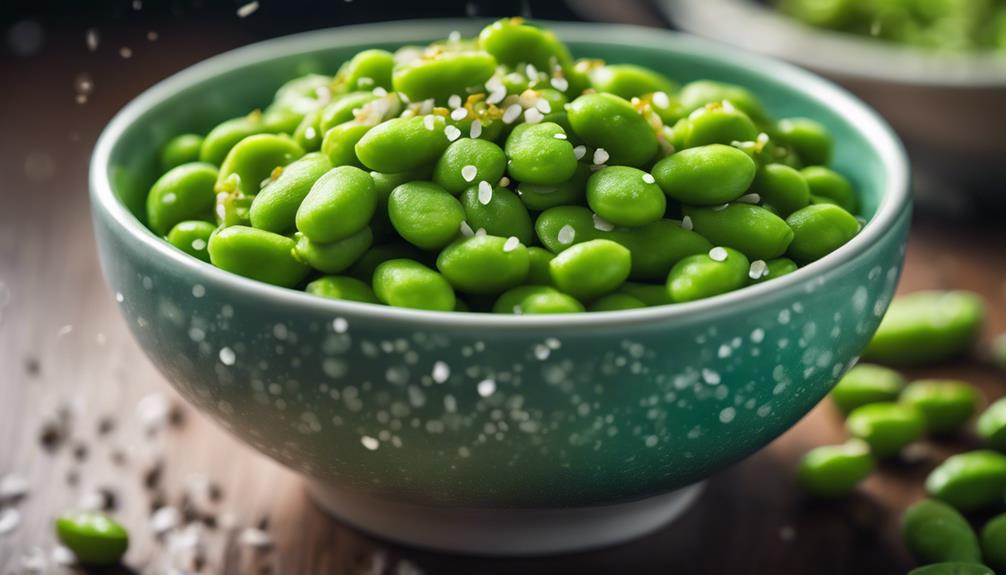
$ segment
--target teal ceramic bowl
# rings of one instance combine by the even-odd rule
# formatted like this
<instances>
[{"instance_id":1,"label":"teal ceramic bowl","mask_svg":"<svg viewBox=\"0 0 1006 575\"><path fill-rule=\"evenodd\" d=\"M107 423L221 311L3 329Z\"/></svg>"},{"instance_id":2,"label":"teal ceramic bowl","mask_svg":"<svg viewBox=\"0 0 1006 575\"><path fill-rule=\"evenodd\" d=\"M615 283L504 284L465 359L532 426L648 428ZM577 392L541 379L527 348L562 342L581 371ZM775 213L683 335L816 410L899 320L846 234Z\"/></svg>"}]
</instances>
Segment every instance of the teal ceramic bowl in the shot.
<instances>
[{"instance_id":1,"label":"teal ceramic bowl","mask_svg":"<svg viewBox=\"0 0 1006 575\"><path fill-rule=\"evenodd\" d=\"M93 154L90 177L94 222L104 274L138 343L181 394L239 439L307 477L319 503L352 523L391 538L418 545L482 553L535 553L600 545L638 535L677 515L695 494L694 484L766 445L807 413L858 358L888 305L899 276L910 215L906 159L896 136L876 114L842 89L799 69L672 33L607 25L551 24L577 55L644 64L683 82L703 77L743 84L755 92L774 116L809 116L823 122L836 137L836 167L855 182L868 220L861 234L836 252L781 279L694 303L630 311L534 317L416 311L323 299L237 277L181 253L148 231L141 220L144 195L155 178L158 146L182 131L204 131L216 123L267 103L276 87L299 72L333 71L359 49L430 41L456 29L473 34L484 23L471 21L426 21L333 29L272 40L218 56L165 80L133 101L108 125Z\"/></svg>"}]
</instances>

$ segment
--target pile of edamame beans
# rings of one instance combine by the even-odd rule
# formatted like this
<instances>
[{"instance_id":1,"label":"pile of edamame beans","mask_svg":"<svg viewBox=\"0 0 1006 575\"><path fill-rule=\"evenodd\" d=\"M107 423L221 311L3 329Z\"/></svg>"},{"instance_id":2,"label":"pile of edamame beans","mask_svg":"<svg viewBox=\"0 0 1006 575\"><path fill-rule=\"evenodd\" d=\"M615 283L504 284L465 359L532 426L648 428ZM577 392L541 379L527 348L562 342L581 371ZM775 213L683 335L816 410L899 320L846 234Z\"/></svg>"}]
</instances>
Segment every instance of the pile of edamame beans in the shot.
<instances>
[{"instance_id":1,"label":"pile of edamame beans","mask_svg":"<svg viewBox=\"0 0 1006 575\"><path fill-rule=\"evenodd\" d=\"M862 363L852 368L831 392L832 402L845 417L846 430L851 437L845 444L817 447L805 455L799 467L799 481L810 494L830 498L848 495L875 470L878 460L900 456L913 443L928 436L945 438L963 432L974 419L972 430L983 447L950 456L932 470L924 483L929 498L910 506L901 520L905 545L923 566L910 573L914 575L995 575L991 567L1006 573L1006 513L978 522L982 527L979 535L965 515L1000 510L1006 502L1006 397L993 402L979 414L984 399L979 389L964 381L949 379L925 379L908 382L900 372L880 364ZM895 298L863 357L890 365L915 367L958 357L973 349L979 337L985 315L984 301L974 293L925 291ZM1006 334L991 345L993 362L1006 354Z\"/></svg>"},{"instance_id":2,"label":"pile of edamame beans","mask_svg":"<svg viewBox=\"0 0 1006 575\"><path fill-rule=\"evenodd\" d=\"M167 142L161 155L164 172L149 191L146 216L149 227L179 249L232 273L325 297L411 308L529 314L616 310L698 300L784 275L835 250L859 232L856 195L845 177L828 168L833 142L824 127L809 118L770 120L756 98L743 87L701 80L681 86L656 71L630 64L575 59L551 32L513 17L490 24L475 38L452 37L428 46L407 46L393 53L375 48L358 53L331 77L311 74L283 84L266 110L223 122L204 135L182 134Z\"/></svg>"},{"instance_id":3,"label":"pile of edamame beans","mask_svg":"<svg viewBox=\"0 0 1006 575\"><path fill-rule=\"evenodd\" d=\"M822 27L942 52L997 52L1006 54L1006 0L899 0L887 1L865 0L776 0L781 11L812 26Z\"/></svg>"}]
</instances>

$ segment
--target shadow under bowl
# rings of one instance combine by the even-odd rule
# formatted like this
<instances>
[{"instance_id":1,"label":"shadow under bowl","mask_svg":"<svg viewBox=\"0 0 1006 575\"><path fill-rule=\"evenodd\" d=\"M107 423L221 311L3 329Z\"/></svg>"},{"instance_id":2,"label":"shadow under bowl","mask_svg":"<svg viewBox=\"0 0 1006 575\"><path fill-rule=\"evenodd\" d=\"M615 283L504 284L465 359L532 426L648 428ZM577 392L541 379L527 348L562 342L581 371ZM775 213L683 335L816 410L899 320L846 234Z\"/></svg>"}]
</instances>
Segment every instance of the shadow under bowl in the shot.
<instances>
[{"instance_id":1,"label":"shadow under bowl","mask_svg":"<svg viewBox=\"0 0 1006 575\"><path fill-rule=\"evenodd\" d=\"M240 440L308 477L321 504L364 528L411 544L482 553L534 553L596 546L639 535L678 513L695 494L694 484L763 447L807 413L861 353L889 303L899 276L910 213L906 162L900 144L886 124L854 97L822 79L779 62L744 55L691 37L627 26L552 24L576 54L651 66L681 81L706 78L737 82L752 88L772 114L815 117L836 136L836 166L860 189L867 223L860 235L836 252L783 278L704 301L632 311L533 317L415 311L324 299L238 277L185 255L151 233L141 222L144 195L155 178L158 146L183 131L203 132L217 122L267 104L275 87L296 74L315 70L330 73L359 49L426 42L455 30L473 34L482 23L468 20L392 23L325 30L267 41L218 56L171 77L134 100L110 123L96 146L90 176L93 215L103 271L138 344L181 394Z\"/></svg>"}]
</instances>

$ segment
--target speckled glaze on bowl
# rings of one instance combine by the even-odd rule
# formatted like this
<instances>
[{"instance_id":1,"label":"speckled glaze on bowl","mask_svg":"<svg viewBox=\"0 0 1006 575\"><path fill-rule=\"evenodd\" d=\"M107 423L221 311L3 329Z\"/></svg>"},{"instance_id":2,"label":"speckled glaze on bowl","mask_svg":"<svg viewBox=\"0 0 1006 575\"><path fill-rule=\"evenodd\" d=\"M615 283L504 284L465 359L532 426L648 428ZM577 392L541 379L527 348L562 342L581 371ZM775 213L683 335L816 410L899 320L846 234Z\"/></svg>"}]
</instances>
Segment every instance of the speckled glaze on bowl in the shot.
<instances>
[{"instance_id":1,"label":"speckled glaze on bowl","mask_svg":"<svg viewBox=\"0 0 1006 575\"><path fill-rule=\"evenodd\" d=\"M529 317L415 311L327 300L241 278L186 256L150 233L136 216L153 179L157 147L175 132L204 131L214 123L268 102L276 86L295 74L315 70L331 72L359 48L425 42L456 30L472 34L484 23L473 21L432 21L372 25L308 33L257 44L206 61L164 81L137 98L114 119L96 145L90 177L94 221L104 274L138 343L174 386L190 401L241 440L308 477L320 502L352 523L408 543L473 552L532 553L600 545L640 534L679 513L696 490L679 491L766 445L810 410L862 351L888 305L899 276L910 213L906 162L899 141L873 112L844 91L812 75L780 63L741 54L685 36L628 26L550 24L577 54L652 66L679 80L714 78L749 85L773 114L809 116L824 122L837 138L836 165L861 189L868 222L860 235L835 253L784 278L705 301L633 311Z\"/></svg>"}]
</instances>

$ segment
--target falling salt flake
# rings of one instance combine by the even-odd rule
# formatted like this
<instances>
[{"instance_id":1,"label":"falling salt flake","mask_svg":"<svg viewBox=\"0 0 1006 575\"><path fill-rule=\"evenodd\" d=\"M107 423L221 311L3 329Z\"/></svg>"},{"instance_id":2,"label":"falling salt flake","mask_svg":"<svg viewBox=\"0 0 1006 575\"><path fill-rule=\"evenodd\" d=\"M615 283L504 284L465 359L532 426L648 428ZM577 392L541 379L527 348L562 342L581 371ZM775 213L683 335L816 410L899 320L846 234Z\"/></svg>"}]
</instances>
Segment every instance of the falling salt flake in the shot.
<instances>
[{"instance_id":1,"label":"falling salt flake","mask_svg":"<svg viewBox=\"0 0 1006 575\"><path fill-rule=\"evenodd\" d=\"M743 203L754 204L758 204L761 200L760 194L755 193L749 193L737 198L737 202Z\"/></svg>"},{"instance_id":2,"label":"falling salt flake","mask_svg":"<svg viewBox=\"0 0 1006 575\"><path fill-rule=\"evenodd\" d=\"M536 108L528 108L524 113L524 118L526 123L531 124L536 124L542 121L544 117L540 111Z\"/></svg>"},{"instance_id":3,"label":"falling salt flake","mask_svg":"<svg viewBox=\"0 0 1006 575\"><path fill-rule=\"evenodd\" d=\"M273 546L273 541L270 535L262 529L250 527L242 530L238 539L240 544L249 547L257 549L267 549Z\"/></svg>"},{"instance_id":4,"label":"falling salt flake","mask_svg":"<svg viewBox=\"0 0 1006 575\"><path fill-rule=\"evenodd\" d=\"M575 156L577 160L581 159L585 156L586 152L586 147L583 145L579 145L574 147L573 151Z\"/></svg>"},{"instance_id":5,"label":"falling salt flake","mask_svg":"<svg viewBox=\"0 0 1006 575\"><path fill-rule=\"evenodd\" d=\"M539 344L534 347L533 352L535 358L541 361L547 360L552 351L550 347L544 344Z\"/></svg>"},{"instance_id":6,"label":"falling salt flake","mask_svg":"<svg viewBox=\"0 0 1006 575\"><path fill-rule=\"evenodd\" d=\"M553 77L550 81L551 86L555 89L559 91L564 92L568 89L568 82L565 78L561 77Z\"/></svg>"},{"instance_id":7,"label":"falling salt flake","mask_svg":"<svg viewBox=\"0 0 1006 575\"><path fill-rule=\"evenodd\" d=\"M433 367L432 376L435 383L444 383L450 377L450 368L444 361L436 361Z\"/></svg>"},{"instance_id":8,"label":"falling salt flake","mask_svg":"<svg viewBox=\"0 0 1006 575\"><path fill-rule=\"evenodd\" d=\"M181 515L176 507L165 506L158 509L151 515L150 522L150 527L155 536L159 537L177 527L181 519Z\"/></svg>"},{"instance_id":9,"label":"falling salt flake","mask_svg":"<svg viewBox=\"0 0 1006 575\"><path fill-rule=\"evenodd\" d=\"M702 371L702 378L707 384L712 385L717 385L721 382L721 378L718 372L705 368Z\"/></svg>"},{"instance_id":10,"label":"falling salt flake","mask_svg":"<svg viewBox=\"0 0 1006 575\"><path fill-rule=\"evenodd\" d=\"M448 106L453 110L460 108L462 101L460 95L455 94L448 97Z\"/></svg>"},{"instance_id":11,"label":"falling salt flake","mask_svg":"<svg viewBox=\"0 0 1006 575\"><path fill-rule=\"evenodd\" d=\"M225 365L230 366L235 364L236 358L235 352L231 348L227 347L224 347L219 350L219 360Z\"/></svg>"},{"instance_id":12,"label":"falling salt flake","mask_svg":"<svg viewBox=\"0 0 1006 575\"><path fill-rule=\"evenodd\" d=\"M20 476L12 474L7 474L0 481L0 506L18 500L28 494L28 485L27 480Z\"/></svg>"},{"instance_id":13,"label":"falling salt flake","mask_svg":"<svg viewBox=\"0 0 1006 575\"><path fill-rule=\"evenodd\" d=\"M91 28L86 31L85 36L85 42L88 49L93 52L98 48L99 42L99 35L97 29Z\"/></svg>"},{"instance_id":14,"label":"falling salt flake","mask_svg":"<svg viewBox=\"0 0 1006 575\"><path fill-rule=\"evenodd\" d=\"M509 106L505 111L502 117L503 122L506 124L510 124L514 122L520 115L522 111L520 104L514 103Z\"/></svg>"},{"instance_id":15,"label":"falling salt flake","mask_svg":"<svg viewBox=\"0 0 1006 575\"><path fill-rule=\"evenodd\" d=\"M456 127L452 125L448 125L445 129L444 132L448 140L452 142L458 139L461 135L461 131Z\"/></svg>"},{"instance_id":16,"label":"falling salt flake","mask_svg":"<svg viewBox=\"0 0 1006 575\"><path fill-rule=\"evenodd\" d=\"M363 446L367 449L372 451L378 449L380 444L377 439L369 436L362 436L360 441Z\"/></svg>"},{"instance_id":17,"label":"falling salt flake","mask_svg":"<svg viewBox=\"0 0 1006 575\"><path fill-rule=\"evenodd\" d=\"M465 165L461 170L461 175L463 179L467 182L472 182L478 174L478 170L476 166L472 165Z\"/></svg>"},{"instance_id":18,"label":"falling salt flake","mask_svg":"<svg viewBox=\"0 0 1006 575\"><path fill-rule=\"evenodd\" d=\"M16 509L12 508L7 508L0 511L0 535L8 533L14 530L20 524L21 516L20 512Z\"/></svg>"},{"instance_id":19,"label":"falling salt flake","mask_svg":"<svg viewBox=\"0 0 1006 575\"><path fill-rule=\"evenodd\" d=\"M478 185L478 198L479 202L483 205L488 205L491 201L493 197L493 190L491 184L483 179Z\"/></svg>"},{"instance_id":20,"label":"falling salt flake","mask_svg":"<svg viewBox=\"0 0 1006 575\"><path fill-rule=\"evenodd\" d=\"M535 104L535 108L543 114L547 114L551 112L551 106L548 100L541 98Z\"/></svg>"},{"instance_id":21,"label":"falling salt flake","mask_svg":"<svg viewBox=\"0 0 1006 575\"><path fill-rule=\"evenodd\" d=\"M463 236L468 237L474 237L474 232L471 227L466 221L462 221L460 225L460 232Z\"/></svg>"},{"instance_id":22,"label":"falling salt flake","mask_svg":"<svg viewBox=\"0 0 1006 575\"><path fill-rule=\"evenodd\" d=\"M681 223L681 227L686 230L693 230L693 224L692 219L688 216L684 216Z\"/></svg>"},{"instance_id":23,"label":"falling salt flake","mask_svg":"<svg viewBox=\"0 0 1006 575\"><path fill-rule=\"evenodd\" d=\"M555 134L552 136L556 139L563 140L567 140L567 136L565 133L559 132Z\"/></svg>"},{"instance_id":24,"label":"falling salt flake","mask_svg":"<svg viewBox=\"0 0 1006 575\"><path fill-rule=\"evenodd\" d=\"M593 226L594 228L600 231L611 231L614 229L614 225L603 218L597 214L592 214Z\"/></svg>"},{"instance_id":25,"label":"falling salt flake","mask_svg":"<svg viewBox=\"0 0 1006 575\"><path fill-rule=\"evenodd\" d=\"M670 106L670 100L668 94L662 91L657 91L652 96L652 100L653 104L660 108L665 109Z\"/></svg>"},{"instance_id":26,"label":"falling salt flake","mask_svg":"<svg viewBox=\"0 0 1006 575\"><path fill-rule=\"evenodd\" d=\"M57 331L57 336L61 337L65 336L69 334L73 331L73 326L69 324L65 324Z\"/></svg>"},{"instance_id":27,"label":"falling salt flake","mask_svg":"<svg viewBox=\"0 0 1006 575\"><path fill-rule=\"evenodd\" d=\"M763 277L767 274L768 270L767 263L763 260L756 260L751 263L748 275L750 279L759 279Z\"/></svg>"},{"instance_id":28,"label":"falling salt flake","mask_svg":"<svg viewBox=\"0 0 1006 575\"><path fill-rule=\"evenodd\" d=\"M592 159L594 165L602 165L606 163L610 157L609 153L603 148L597 148L594 152Z\"/></svg>"},{"instance_id":29,"label":"falling salt flake","mask_svg":"<svg viewBox=\"0 0 1006 575\"><path fill-rule=\"evenodd\" d=\"M241 6L237 9L237 16L241 18L245 18L249 16L258 10L259 6L259 1L254 1L245 4Z\"/></svg>"},{"instance_id":30,"label":"falling salt flake","mask_svg":"<svg viewBox=\"0 0 1006 575\"><path fill-rule=\"evenodd\" d=\"M206 295L206 290L204 286L200 284L194 284L191 291L193 297L197 298L201 298Z\"/></svg>"},{"instance_id":31,"label":"falling salt flake","mask_svg":"<svg viewBox=\"0 0 1006 575\"><path fill-rule=\"evenodd\" d=\"M644 173L642 177L643 182L647 183L648 184L653 184L655 183L655 179L653 175L649 173Z\"/></svg>"},{"instance_id":32,"label":"falling salt flake","mask_svg":"<svg viewBox=\"0 0 1006 575\"><path fill-rule=\"evenodd\" d=\"M503 246L503 251L506 253L512 252L520 246L520 242L518 238L514 236L510 236L506 241Z\"/></svg>"},{"instance_id":33,"label":"falling salt flake","mask_svg":"<svg viewBox=\"0 0 1006 575\"><path fill-rule=\"evenodd\" d=\"M425 128L431 131L435 130L435 119L433 115L425 115L423 122Z\"/></svg>"},{"instance_id":34,"label":"falling salt flake","mask_svg":"<svg viewBox=\"0 0 1006 575\"><path fill-rule=\"evenodd\" d=\"M482 397L488 397L494 394L496 390L496 384L495 380L487 378L481 381L477 385L477 393Z\"/></svg>"},{"instance_id":35,"label":"falling salt flake","mask_svg":"<svg viewBox=\"0 0 1006 575\"><path fill-rule=\"evenodd\" d=\"M574 240L575 236L575 229L570 225L566 223L559 231L557 235L557 239L559 243L563 245L567 245L571 244Z\"/></svg>"},{"instance_id":36,"label":"falling salt flake","mask_svg":"<svg viewBox=\"0 0 1006 575\"><path fill-rule=\"evenodd\" d=\"M470 138L475 139L480 137L482 132L482 123L478 120L474 120L470 127Z\"/></svg>"},{"instance_id":37,"label":"falling salt flake","mask_svg":"<svg viewBox=\"0 0 1006 575\"><path fill-rule=\"evenodd\" d=\"M460 121L465 119L468 115L468 110L464 108L455 108L450 114L451 119L456 121Z\"/></svg>"},{"instance_id":38,"label":"falling salt flake","mask_svg":"<svg viewBox=\"0 0 1006 575\"><path fill-rule=\"evenodd\" d=\"M131 48L125 46L120 48L119 53L120 57L124 59L128 59L132 57L133 53Z\"/></svg>"},{"instance_id":39,"label":"falling salt flake","mask_svg":"<svg viewBox=\"0 0 1006 575\"><path fill-rule=\"evenodd\" d=\"M345 333L348 329L348 323L346 319L339 317L341 318L335 318L332 323L335 333Z\"/></svg>"},{"instance_id":40,"label":"falling salt flake","mask_svg":"<svg viewBox=\"0 0 1006 575\"><path fill-rule=\"evenodd\" d=\"M723 262L728 258L728 254L724 248L718 246L711 249L708 254L711 259L718 262Z\"/></svg>"}]
</instances>

